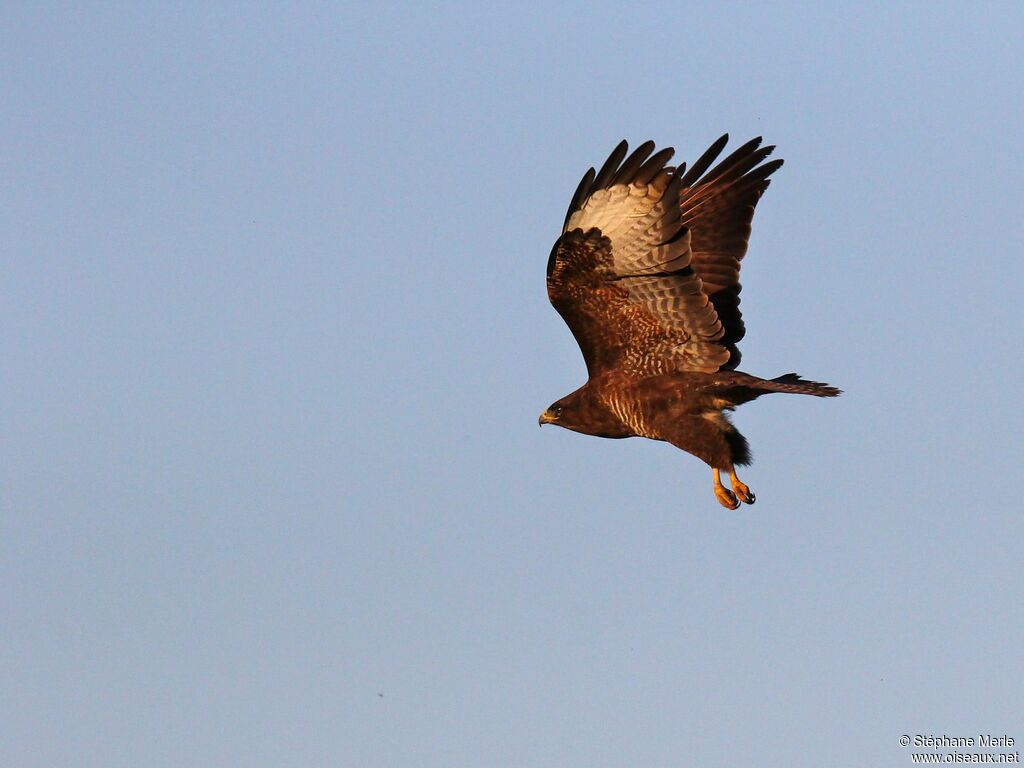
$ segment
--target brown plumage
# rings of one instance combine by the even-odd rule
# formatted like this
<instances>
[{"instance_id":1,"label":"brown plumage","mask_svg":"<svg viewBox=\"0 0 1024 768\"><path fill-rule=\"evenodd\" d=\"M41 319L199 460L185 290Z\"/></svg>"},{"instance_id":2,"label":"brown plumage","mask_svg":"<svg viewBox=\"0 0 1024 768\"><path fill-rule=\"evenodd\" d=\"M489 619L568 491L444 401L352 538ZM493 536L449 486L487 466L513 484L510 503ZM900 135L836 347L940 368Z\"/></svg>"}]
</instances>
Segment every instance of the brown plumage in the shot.
<instances>
[{"instance_id":1,"label":"brown plumage","mask_svg":"<svg viewBox=\"0 0 1024 768\"><path fill-rule=\"evenodd\" d=\"M561 235L553 247L547 266L548 295L580 345L589 375L586 385L548 407L539 420L591 435L614 438L640 436L669 442L711 465L716 497L726 508L754 502L754 496L736 475L735 466L750 464L748 444L724 413L770 391L831 397L840 394L839 389L790 374L767 380L735 370L741 356L736 346L745 333L739 306L739 265L746 251L754 209L782 160L764 162L775 147L761 147L761 138L748 142L712 167L729 139L723 135L689 168L666 166L673 154L671 147L654 153L654 142L646 142L630 155L623 140L597 173L592 167L583 177L570 204ZM732 492L721 485L720 470L730 473Z\"/></svg>"}]
</instances>

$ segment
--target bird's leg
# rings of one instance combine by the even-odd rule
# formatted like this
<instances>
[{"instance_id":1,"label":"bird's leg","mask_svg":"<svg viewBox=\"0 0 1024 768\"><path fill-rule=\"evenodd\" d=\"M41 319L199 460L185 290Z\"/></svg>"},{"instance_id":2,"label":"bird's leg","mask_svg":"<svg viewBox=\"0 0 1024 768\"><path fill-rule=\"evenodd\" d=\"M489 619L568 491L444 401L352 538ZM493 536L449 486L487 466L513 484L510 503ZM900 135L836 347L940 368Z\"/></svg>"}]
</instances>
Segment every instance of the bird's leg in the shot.
<instances>
[{"instance_id":1,"label":"bird's leg","mask_svg":"<svg viewBox=\"0 0 1024 768\"><path fill-rule=\"evenodd\" d=\"M756 499L754 493L750 491L749 487L740 480L737 475L734 468L730 470L730 479L732 488L739 500L746 504L754 504Z\"/></svg>"},{"instance_id":2,"label":"bird's leg","mask_svg":"<svg viewBox=\"0 0 1024 768\"><path fill-rule=\"evenodd\" d=\"M719 503L723 506L729 509L736 509L740 503L735 494L731 491L725 488L720 479L720 470L717 468L713 468L714 492Z\"/></svg>"}]
</instances>

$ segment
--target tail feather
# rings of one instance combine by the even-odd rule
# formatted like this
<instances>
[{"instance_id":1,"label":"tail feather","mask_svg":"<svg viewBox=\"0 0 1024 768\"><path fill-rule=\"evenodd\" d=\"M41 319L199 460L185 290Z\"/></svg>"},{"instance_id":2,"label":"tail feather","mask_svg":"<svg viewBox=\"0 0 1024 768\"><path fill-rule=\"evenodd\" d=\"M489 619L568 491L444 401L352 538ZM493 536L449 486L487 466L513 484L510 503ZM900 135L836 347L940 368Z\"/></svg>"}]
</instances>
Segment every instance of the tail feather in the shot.
<instances>
[{"instance_id":1,"label":"tail feather","mask_svg":"<svg viewBox=\"0 0 1024 768\"><path fill-rule=\"evenodd\" d=\"M795 373L789 373L764 382L762 386L765 391L810 395L822 397L834 397L842 394L842 390L824 383L805 380Z\"/></svg>"}]
</instances>

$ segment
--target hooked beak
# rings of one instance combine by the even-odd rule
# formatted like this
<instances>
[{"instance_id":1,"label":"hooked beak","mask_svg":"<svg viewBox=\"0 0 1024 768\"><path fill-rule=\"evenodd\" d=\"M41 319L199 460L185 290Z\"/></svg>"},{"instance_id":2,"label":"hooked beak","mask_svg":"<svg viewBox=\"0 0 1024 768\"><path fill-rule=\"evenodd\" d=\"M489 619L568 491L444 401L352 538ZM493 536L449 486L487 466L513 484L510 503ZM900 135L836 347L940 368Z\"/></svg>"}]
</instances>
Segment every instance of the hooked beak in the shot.
<instances>
[{"instance_id":1,"label":"hooked beak","mask_svg":"<svg viewBox=\"0 0 1024 768\"><path fill-rule=\"evenodd\" d=\"M545 424L554 422L555 418L550 414L548 410L545 410L540 416L538 420L538 425L542 426Z\"/></svg>"}]
</instances>

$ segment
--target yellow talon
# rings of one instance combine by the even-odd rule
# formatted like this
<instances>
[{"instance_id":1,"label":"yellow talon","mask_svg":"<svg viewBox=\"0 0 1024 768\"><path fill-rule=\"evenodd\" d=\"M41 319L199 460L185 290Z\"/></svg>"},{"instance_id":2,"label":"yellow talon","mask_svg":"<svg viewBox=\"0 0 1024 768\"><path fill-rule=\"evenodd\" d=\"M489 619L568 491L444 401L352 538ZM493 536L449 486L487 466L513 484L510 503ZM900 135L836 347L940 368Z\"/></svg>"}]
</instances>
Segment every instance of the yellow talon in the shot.
<instances>
[{"instance_id":1,"label":"yellow talon","mask_svg":"<svg viewBox=\"0 0 1024 768\"><path fill-rule=\"evenodd\" d=\"M750 491L749 487L740 480L734 470L730 470L730 479L732 488L739 500L747 504L754 504L756 499L755 495Z\"/></svg>"},{"instance_id":2,"label":"yellow talon","mask_svg":"<svg viewBox=\"0 0 1024 768\"><path fill-rule=\"evenodd\" d=\"M719 469L713 468L714 492L717 499L721 505L731 510L736 509L740 503L735 494L731 491L725 488L721 481Z\"/></svg>"}]
</instances>

